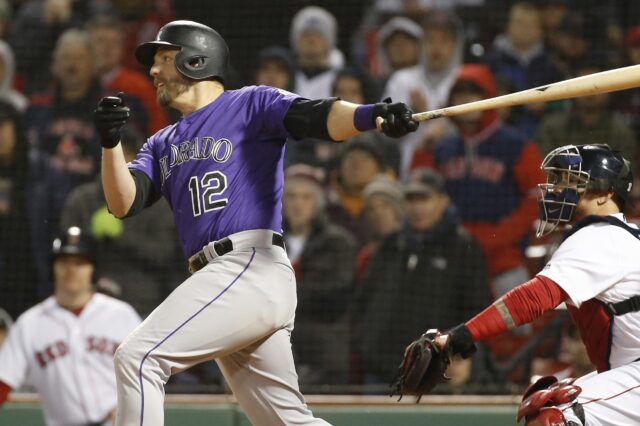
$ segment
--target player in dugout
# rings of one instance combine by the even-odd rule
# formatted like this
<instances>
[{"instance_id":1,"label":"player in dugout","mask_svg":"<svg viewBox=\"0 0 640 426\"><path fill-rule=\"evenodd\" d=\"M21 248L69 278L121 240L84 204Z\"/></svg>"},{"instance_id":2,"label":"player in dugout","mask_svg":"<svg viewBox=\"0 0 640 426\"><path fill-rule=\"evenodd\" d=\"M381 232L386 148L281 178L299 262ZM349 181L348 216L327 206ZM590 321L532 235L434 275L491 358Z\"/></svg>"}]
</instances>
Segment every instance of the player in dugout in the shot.
<instances>
[{"instance_id":1,"label":"player in dugout","mask_svg":"<svg viewBox=\"0 0 640 426\"><path fill-rule=\"evenodd\" d=\"M54 294L22 314L10 329L7 339L0 350L0 406L4 403L12 389L17 389L25 383L34 385L40 396L46 426L63 426L78 425L111 426L116 405L116 387L113 363L113 354L126 335L140 323L140 317L130 305L105 295L95 293L93 285L95 262L93 240L78 227L70 227L62 236L54 240L51 252L54 283Z\"/></svg>"},{"instance_id":2,"label":"player in dugout","mask_svg":"<svg viewBox=\"0 0 640 426\"><path fill-rule=\"evenodd\" d=\"M286 139L315 138L338 142L375 128L376 116L386 119L381 129L387 136L400 137L418 129L411 110L403 103L352 104L335 98L309 100L283 90L265 86L250 86L235 90L224 89L229 53L225 40L215 30L193 21L174 21L161 28L155 40L138 46L135 53L153 79L158 103L178 110L183 115L178 122L152 135L132 163L126 164L120 144L120 129L129 117L129 110L120 97L103 97L94 113L102 147L102 179L109 210L119 218L132 216L164 195L171 208L192 276L176 288L119 347L115 356L118 398L117 426L161 426L164 422L164 385L171 375L199 363L215 359L238 402L253 425L327 425L325 421L314 417L299 390L290 341L296 306L296 279L284 247L281 224L284 149Z\"/></svg>"},{"instance_id":3,"label":"player in dugout","mask_svg":"<svg viewBox=\"0 0 640 426\"><path fill-rule=\"evenodd\" d=\"M532 279L511 290L469 321L443 333L432 329L407 347L398 383L400 392L419 394L428 392L431 388L410 389L417 378L411 372L420 359L433 366L430 371L436 371L455 355L470 357L475 349L474 343L530 322L564 302L580 333L590 359L598 370L577 379L558 380L552 376L543 377L529 387L518 410L517 420L524 418L526 426L619 426L640 424L640 247L640 228L627 222L624 213L633 182L630 162L608 145L567 145L551 151L544 159L541 167L548 181L540 185L542 196L539 202L541 220L537 234L541 236L571 224L560 245L543 269ZM440 380L427 373L419 380L433 385ZM421 355L424 348L434 356L429 360Z\"/></svg>"}]
</instances>

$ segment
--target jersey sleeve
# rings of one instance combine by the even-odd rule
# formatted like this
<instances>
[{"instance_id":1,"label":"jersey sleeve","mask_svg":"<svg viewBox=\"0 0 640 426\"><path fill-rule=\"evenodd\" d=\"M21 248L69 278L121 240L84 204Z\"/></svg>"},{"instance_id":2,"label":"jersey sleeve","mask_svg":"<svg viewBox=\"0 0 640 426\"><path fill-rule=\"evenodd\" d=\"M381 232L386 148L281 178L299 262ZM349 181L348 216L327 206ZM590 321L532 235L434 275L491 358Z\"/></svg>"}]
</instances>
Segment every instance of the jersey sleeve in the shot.
<instances>
[{"instance_id":1,"label":"jersey sleeve","mask_svg":"<svg viewBox=\"0 0 640 426\"><path fill-rule=\"evenodd\" d=\"M26 349L26 345L23 331L24 325L20 318L10 329L7 338L0 350L0 380L13 389L19 388L24 382L28 372L28 353Z\"/></svg>"},{"instance_id":2,"label":"jersey sleeve","mask_svg":"<svg viewBox=\"0 0 640 426\"><path fill-rule=\"evenodd\" d=\"M621 280L627 271L621 260L625 257L619 253L620 247L614 240L621 237L618 233L626 231L607 225L593 225L577 232L563 242L539 274L552 280L566 292L574 305L578 307L584 302L597 296Z\"/></svg>"},{"instance_id":3,"label":"jersey sleeve","mask_svg":"<svg viewBox=\"0 0 640 426\"><path fill-rule=\"evenodd\" d=\"M254 116L258 115L262 117L259 121L261 125L260 134L267 138L285 138L291 136L284 125L284 118L291 105L295 100L300 98L300 96L287 91L266 86L256 86L257 98L257 102L254 103Z\"/></svg>"},{"instance_id":4,"label":"jersey sleeve","mask_svg":"<svg viewBox=\"0 0 640 426\"><path fill-rule=\"evenodd\" d=\"M147 140L136 156L136 158L127 165L130 170L137 170L144 173L150 179L157 194L161 194L162 174L160 168L160 163L157 157L155 148L158 143L160 133L157 133Z\"/></svg>"}]
</instances>

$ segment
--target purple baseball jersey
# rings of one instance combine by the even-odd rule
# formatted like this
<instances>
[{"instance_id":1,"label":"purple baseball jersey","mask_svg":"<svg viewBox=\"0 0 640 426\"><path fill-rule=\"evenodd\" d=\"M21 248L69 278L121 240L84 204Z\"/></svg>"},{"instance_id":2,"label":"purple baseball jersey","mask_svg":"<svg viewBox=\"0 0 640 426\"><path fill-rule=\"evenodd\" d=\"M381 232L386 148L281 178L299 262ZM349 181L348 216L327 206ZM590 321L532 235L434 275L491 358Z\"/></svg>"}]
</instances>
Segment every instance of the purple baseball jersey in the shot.
<instances>
[{"instance_id":1,"label":"purple baseball jersey","mask_svg":"<svg viewBox=\"0 0 640 426\"><path fill-rule=\"evenodd\" d=\"M157 194L164 195L172 209L179 237L187 257L202 249L206 244L237 232L255 229L269 229L281 233L281 200L284 182L283 163L285 142L289 134L283 123L284 116L297 95L267 86L249 86L241 89L224 91L215 101L183 117L176 123L159 131L148 140L128 167L145 173L153 183Z\"/></svg>"}]
</instances>

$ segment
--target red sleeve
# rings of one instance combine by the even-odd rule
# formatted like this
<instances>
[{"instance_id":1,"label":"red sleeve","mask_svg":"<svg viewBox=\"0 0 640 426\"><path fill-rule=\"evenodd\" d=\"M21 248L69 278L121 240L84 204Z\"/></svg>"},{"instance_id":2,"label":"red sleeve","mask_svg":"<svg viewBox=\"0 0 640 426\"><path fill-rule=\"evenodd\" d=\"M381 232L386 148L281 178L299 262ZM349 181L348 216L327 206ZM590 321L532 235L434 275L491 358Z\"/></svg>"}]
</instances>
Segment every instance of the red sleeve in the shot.
<instances>
[{"instance_id":1,"label":"red sleeve","mask_svg":"<svg viewBox=\"0 0 640 426\"><path fill-rule=\"evenodd\" d=\"M8 396L12 389L12 388L5 383L1 381L0 382L0 406L7 400Z\"/></svg>"},{"instance_id":2,"label":"red sleeve","mask_svg":"<svg viewBox=\"0 0 640 426\"><path fill-rule=\"evenodd\" d=\"M509 329L497 306L504 304L516 327L528 323L539 317L545 312L554 308L569 297L552 279L540 276L536 276L529 281L513 289L466 323L474 341L480 341L492 336L505 332Z\"/></svg>"}]
</instances>

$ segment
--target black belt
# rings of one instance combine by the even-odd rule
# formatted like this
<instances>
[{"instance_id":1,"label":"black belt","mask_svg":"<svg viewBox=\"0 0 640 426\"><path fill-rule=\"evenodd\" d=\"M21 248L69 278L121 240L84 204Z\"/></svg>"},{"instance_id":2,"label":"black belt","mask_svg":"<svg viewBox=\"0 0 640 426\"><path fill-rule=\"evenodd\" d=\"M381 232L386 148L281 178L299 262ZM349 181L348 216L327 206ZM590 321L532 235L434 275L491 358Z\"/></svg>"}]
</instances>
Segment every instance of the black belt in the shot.
<instances>
[{"instance_id":1,"label":"black belt","mask_svg":"<svg viewBox=\"0 0 640 426\"><path fill-rule=\"evenodd\" d=\"M638 295L617 303L604 303L605 309L610 315L623 315L630 312L640 311L640 295Z\"/></svg>"},{"instance_id":2,"label":"black belt","mask_svg":"<svg viewBox=\"0 0 640 426\"><path fill-rule=\"evenodd\" d=\"M188 268L191 273L194 273L207 265L209 261L205 255L204 250L201 250L191 257L188 262ZM215 252L218 256L222 256L232 251L233 249L233 243L227 236L215 242L213 245ZM273 232L272 239L272 245L280 247L284 249L285 247L283 236Z\"/></svg>"}]
</instances>

